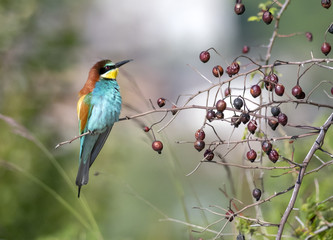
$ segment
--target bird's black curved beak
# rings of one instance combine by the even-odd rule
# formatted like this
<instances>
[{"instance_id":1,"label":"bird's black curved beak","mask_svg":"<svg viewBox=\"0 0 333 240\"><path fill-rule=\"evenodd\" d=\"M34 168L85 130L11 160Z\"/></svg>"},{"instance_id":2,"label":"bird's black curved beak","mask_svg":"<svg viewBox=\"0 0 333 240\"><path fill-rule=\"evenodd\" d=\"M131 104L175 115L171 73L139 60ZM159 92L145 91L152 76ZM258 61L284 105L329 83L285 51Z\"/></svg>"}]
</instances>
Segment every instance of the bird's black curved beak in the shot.
<instances>
[{"instance_id":1,"label":"bird's black curved beak","mask_svg":"<svg viewBox=\"0 0 333 240\"><path fill-rule=\"evenodd\" d=\"M123 65L131 61L133 61L133 59L129 59L131 60L127 60L121 61L117 63L115 63L115 67L118 68Z\"/></svg>"}]
</instances>

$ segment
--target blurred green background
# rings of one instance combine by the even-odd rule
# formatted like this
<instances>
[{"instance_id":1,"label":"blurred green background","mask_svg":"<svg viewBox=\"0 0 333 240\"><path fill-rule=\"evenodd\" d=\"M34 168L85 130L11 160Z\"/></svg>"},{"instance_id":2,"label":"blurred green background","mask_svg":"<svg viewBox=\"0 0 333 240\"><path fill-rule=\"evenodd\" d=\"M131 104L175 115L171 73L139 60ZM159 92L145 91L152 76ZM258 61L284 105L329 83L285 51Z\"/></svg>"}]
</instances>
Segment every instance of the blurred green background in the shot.
<instances>
[{"instance_id":1,"label":"blurred green background","mask_svg":"<svg viewBox=\"0 0 333 240\"><path fill-rule=\"evenodd\" d=\"M183 111L175 121L156 137L164 142L164 152L160 155L151 150L152 135L142 132L142 126L151 124L162 118L160 114L146 116L138 121L124 121L117 123L92 169L89 184L82 189L83 196L77 200L75 180L77 170L79 146L78 141L55 150L55 144L77 135L76 101L78 91L82 88L90 68L96 61L107 58L117 61L131 58L135 60L120 70L119 78L124 104L121 116L131 115L149 110L148 98L155 102L158 97L165 97L174 102L179 94L195 93L209 85L186 64L193 66L211 79L211 68L217 64L225 65L241 53L242 46L247 43L251 48L249 56L256 58L265 54L265 50L259 46L267 44L273 28L260 22L247 22L248 17L257 13L259 1L244 1L247 10L243 16L236 16L233 11L234 1L160 1L144 0L139 2L130 0L118 1L98 0L94 1L44 0L0 0L0 235L0 239L194 239L201 237L213 238L214 234L208 233L199 234L191 232L192 228L174 221L159 221L168 217L204 227L221 218L192 208L196 206L208 207L213 204L228 208L228 199L217 189L226 187L228 194L242 200L245 204L253 202L244 170L232 169L231 180L224 168L211 164L205 164L190 177L185 177L202 158L202 154L196 152L191 144L175 144L178 140L193 141L195 131L201 127L204 111ZM326 10L321 7L319 1L292 1L280 25L283 34L308 31L314 34L314 41L309 43L303 35L278 39L272 53L274 60L302 60L310 58L310 50L316 57L323 57L320 52L323 34L332 20L332 9ZM301 107L300 114L289 116L292 122L319 126L330 111L323 109ZM295 176L287 175L277 179L270 177L283 172L268 172L265 176L265 197L289 187ZM332 80L332 74L326 69L318 68L309 72L302 80L304 84L303 90L308 91L321 80ZM280 210L273 212L269 204L264 204L262 208L266 220L277 223L286 205L287 194L271 202ZM326 170L315 176L320 183L320 199L324 199L333 194ZM199 52L213 46L222 54L222 58L213 54L210 63L203 65L198 58ZM285 86L293 86L296 78L296 68L281 69L281 74L291 79L283 79ZM226 157L226 161L242 163L245 151L239 147ZM306 183L308 187L303 189L301 203L314 192L314 181L311 177ZM299 147L314 140L298 140L297 157L303 158L307 149ZM330 90L325 84L312 99L319 101L327 101L322 89ZM233 240L237 232L230 224L225 231ZM242 136L244 128L240 127L232 137L236 138ZM332 139L326 139L327 150L332 150ZM290 147L282 143L278 146L288 153ZM226 140L232 129L225 124ZM207 128L208 138L213 139L213 132ZM222 225L218 224L212 228L219 232ZM198 99L197 104L206 101L204 97ZM283 111L294 111L293 105ZM257 179L258 172L250 172ZM254 214L254 208L245 214ZM232 193L232 183L237 191ZM157 126L155 130L163 126L164 122ZM332 36L327 39L333 43Z\"/></svg>"}]
</instances>

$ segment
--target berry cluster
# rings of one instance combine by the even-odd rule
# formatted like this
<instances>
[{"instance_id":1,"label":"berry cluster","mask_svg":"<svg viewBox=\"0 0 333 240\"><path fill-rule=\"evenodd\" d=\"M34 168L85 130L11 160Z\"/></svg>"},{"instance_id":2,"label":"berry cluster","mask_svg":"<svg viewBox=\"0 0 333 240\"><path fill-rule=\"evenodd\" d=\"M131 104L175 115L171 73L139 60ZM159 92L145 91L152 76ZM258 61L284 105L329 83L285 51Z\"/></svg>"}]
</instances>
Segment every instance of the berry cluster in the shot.
<instances>
[{"instance_id":1,"label":"berry cluster","mask_svg":"<svg viewBox=\"0 0 333 240\"><path fill-rule=\"evenodd\" d=\"M238 96L233 99L230 110L228 111L240 112L240 114L234 114L230 119L230 124L236 128L241 124L245 124L250 135L255 135L258 130L258 123L263 119L274 132L279 125L284 126L288 125L288 118L286 114L281 111L280 107L272 105L271 110L272 116L265 119L260 117L258 122L256 118L257 114L248 108L246 103L247 99L243 96ZM249 92L253 98L257 98L263 94L262 89L264 88L267 92L267 94L272 95L274 90L275 95L279 97L284 96L285 88L283 84L279 82L279 78L276 72L275 73L272 68L268 74L263 74L262 80L250 87ZM209 123L216 120L224 120L224 112L227 108L227 104L226 99L220 99L215 102L215 106L206 111L206 118ZM275 164L279 158L278 150L272 149L272 144L268 141L263 141L262 146L262 151L266 153L269 159ZM201 128L195 133L196 141L194 142L194 146L198 151L202 151L206 145L204 141L205 135L203 128ZM240 64L236 61L234 61L225 69L229 77L236 79L240 69ZM297 83L291 90L291 94L297 99L305 99L305 94L301 87ZM209 50L200 52L199 59L204 63L208 62L210 58ZM250 149L246 155L247 159L251 162L254 162L257 157L257 153L254 149ZM219 64L213 68L213 76L221 78L223 74L223 69ZM228 98L232 99L230 86L225 89L225 98ZM259 133L264 133L263 129L259 129ZM261 110L260 106L256 111ZM208 149L210 153L213 150ZM251 115L253 116L251 120Z\"/></svg>"},{"instance_id":2,"label":"berry cluster","mask_svg":"<svg viewBox=\"0 0 333 240\"><path fill-rule=\"evenodd\" d=\"M298 170L299 165L288 159L284 150L278 148L278 142L288 140L290 145L294 143L292 139L305 137L316 134L312 132L295 136L282 135L277 129L287 133L290 128L297 128L302 131L307 128L292 123L296 115L290 115L290 123L287 114L287 105L294 105L297 109L298 105L303 104L333 109L329 104L323 104L312 101L310 97L314 91L320 91L319 87L323 81L309 91L304 83L303 77L309 69L320 64L333 62L328 58L307 60L296 62L278 60L270 61L272 46L268 47L266 58L258 57L252 58L247 55L251 47L245 44L241 49L242 54L226 64L215 64L210 67L212 82L208 77L204 77L211 85L205 89L191 95L184 105L178 104L172 104L168 99L162 98L157 99L157 106L161 108L171 103L171 108L164 109L166 114L161 121L155 123L151 126L144 127L145 132L151 131L154 139L152 147L156 152L161 153L163 146L162 142L156 140L152 130L153 125L161 122L170 111L174 115L185 108L197 108L205 111L203 115L204 123L196 128L194 139L191 143L197 152L203 153L202 158L198 165L189 175L196 171L202 162L233 166L237 163L229 163L219 151L222 145L228 145L228 153L235 150L231 145L247 144L242 165L237 164L238 167L263 171L263 169L289 169ZM282 12L278 13L273 5L277 5L281 8L281 3L275 1L264 3L258 15L261 21L268 25L273 23L277 27ZM216 53L221 56L213 47L199 53L200 62L210 65L211 54ZM298 70L293 79L288 79L280 73L280 68L298 65ZM235 139L224 135L226 125L233 129L232 134L244 128L243 139ZM331 46L326 39L327 33L333 33L333 24L325 31L325 40L321 48L322 53L326 56L330 53ZM202 105L189 106L189 102L201 94L207 94L206 102ZM261 189L251 186L253 198L260 204L266 200L258 201L262 198L263 183ZM239 212L232 210L230 205L224 216L230 223L238 216ZM237 15L243 15L246 9L241 0L236 0L234 10ZM212 129L216 140L209 142L206 133L208 134L207 128ZM327 9L331 6L331 0L321 0L322 6ZM310 43L313 39L312 32L303 33ZM242 79L242 89L237 86L237 79ZM273 34L273 39L279 34ZM333 96L333 86L330 92ZM271 166L276 163L280 166ZM309 66L304 70L303 66ZM176 116L171 117L172 121ZM252 182L255 183L255 176Z\"/></svg>"}]
</instances>

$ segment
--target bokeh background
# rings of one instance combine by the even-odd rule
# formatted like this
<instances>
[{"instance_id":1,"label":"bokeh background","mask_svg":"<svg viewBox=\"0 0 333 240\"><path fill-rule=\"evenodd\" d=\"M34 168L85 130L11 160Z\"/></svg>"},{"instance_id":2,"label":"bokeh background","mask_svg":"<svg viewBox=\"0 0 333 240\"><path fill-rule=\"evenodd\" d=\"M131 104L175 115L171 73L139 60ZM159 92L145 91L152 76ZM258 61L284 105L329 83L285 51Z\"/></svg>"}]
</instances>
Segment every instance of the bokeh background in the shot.
<instances>
[{"instance_id":1,"label":"bokeh background","mask_svg":"<svg viewBox=\"0 0 333 240\"><path fill-rule=\"evenodd\" d=\"M115 125L107 142L91 170L90 183L82 189L83 196L78 200L76 196L75 178L77 170L79 146L78 141L54 150L56 144L77 135L77 123L76 108L77 94L86 80L89 69L97 61L107 58L117 61L128 59L135 60L121 68L118 79L124 103L121 116L131 116L151 109L148 99L155 103L157 98L164 97L174 103L180 94L192 94L210 85L193 68L197 69L211 80L216 81L211 75L211 68L218 63L224 67L240 54L243 44L251 46L249 56L256 58L263 57L273 28L261 22L247 22L248 17L257 13L259 1L244 1L247 10L243 16L235 15L233 9L234 1L195 1L109 0L81 1L59 0L0 0L0 7L0 131L0 239L196 239L200 236L210 238L215 235L191 233L191 228L185 224L174 221L162 221L171 218L201 226L205 226L219 218L192 208L198 206L218 205L227 208L229 199L218 189L224 187L231 196L235 195L246 203L252 203L245 173L232 168L231 180L224 168L209 164L204 165L191 176L185 177L202 158L202 154L196 152L191 144L176 144L175 141L193 141L195 132L203 123L204 111L188 110L181 112L176 120L156 137L164 142L163 153L159 155L151 149L152 136L142 131L142 127L158 121L163 115L158 114L146 116L138 120L122 121ZM326 30L332 20L332 9L324 10L318 1L292 1L279 25L285 34L309 31L313 33L315 39L309 43L303 34L290 38L278 38L272 53L274 60L299 60L310 59L312 50L314 56L321 57L320 48ZM289 118L301 124L319 125L330 111L323 109L308 109L300 106L300 114ZM330 71L319 68L312 71L303 79L304 85L303 90L308 91L321 80L332 80ZM209 63L203 65L198 58L199 52L214 46L222 56L213 53ZM293 87L297 76L296 67L281 70L282 76L287 76L283 83ZM322 174L317 176L324 187L320 192L322 198L332 195L328 179ZM225 157L227 161L243 162L244 150L237 150ZM288 176L279 181L280 188L267 190L266 196L289 186L293 176ZM330 101L322 92L330 89L324 84L312 98L317 101ZM267 213L268 220L278 221L282 212ZM233 240L237 231L230 225L225 231ZM226 125L221 131L228 138L232 129ZM285 198L281 197L273 203L281 205L283 210ZM202 96L192 102L203 104L206 97ZM298 153L299 158L304 156L306 149L301 148ZM233 137L238 138L244 133L241 128ZM165 121L155 127L156 131L164 125ZM283 111L294 111L293 105ZM274 180L267 180L267 185L274 184ZM221 224L214 227L218 232ZM327 39L333 43L331 35ZM308 183L313 189L313 181ZM235 189L232 193L232 183Z\"/></svg>"}]
</instances>

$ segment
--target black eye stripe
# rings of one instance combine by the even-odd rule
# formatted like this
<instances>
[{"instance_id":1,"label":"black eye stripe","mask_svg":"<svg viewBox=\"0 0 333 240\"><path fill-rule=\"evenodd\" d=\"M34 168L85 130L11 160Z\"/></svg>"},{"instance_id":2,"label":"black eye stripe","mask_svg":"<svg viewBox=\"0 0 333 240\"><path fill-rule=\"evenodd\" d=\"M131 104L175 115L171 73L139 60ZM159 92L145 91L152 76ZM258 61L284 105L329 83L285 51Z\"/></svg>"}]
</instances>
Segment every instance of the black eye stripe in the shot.
<instances>
[{"instance_id":1,"label":"black eye stripe","mask_svg":"<svg viewBox=\"0 0 333 240\"><path fill-rule=\"evenodd\" d=\"M114 67L116 66L108 65L104 67L102 67L99 71L99 73L100 75L105 73L105 72L109 71L116 68Z\"/></svg>"}]
</instances>

